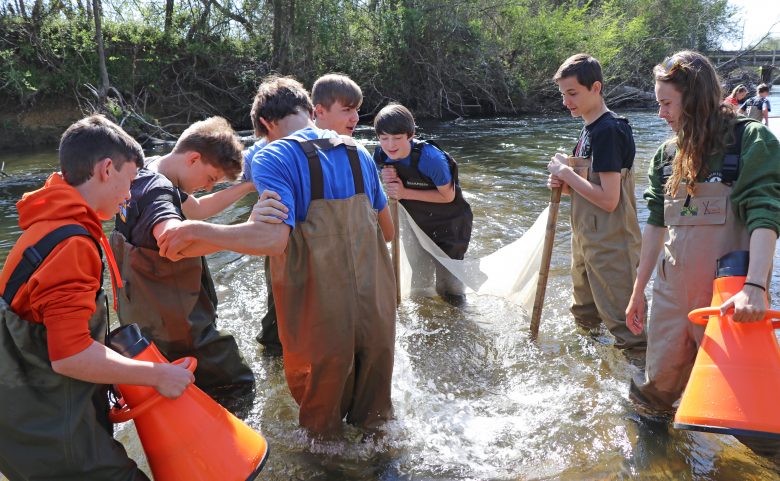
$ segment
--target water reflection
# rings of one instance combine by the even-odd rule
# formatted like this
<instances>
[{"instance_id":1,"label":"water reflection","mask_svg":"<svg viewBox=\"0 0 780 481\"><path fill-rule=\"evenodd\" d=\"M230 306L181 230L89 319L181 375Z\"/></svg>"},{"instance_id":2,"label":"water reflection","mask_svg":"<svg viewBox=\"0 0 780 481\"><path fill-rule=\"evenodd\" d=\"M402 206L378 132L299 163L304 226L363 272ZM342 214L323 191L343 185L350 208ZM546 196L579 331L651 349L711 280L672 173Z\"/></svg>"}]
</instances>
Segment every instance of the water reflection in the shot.
<instances>
[{"instance_id":1,"label":"water reflection","mask_svg":"<svg viewBox=\"0 0 780 481\"><path fill-rule=\"evenodd\" d=\"M219 291L219 325L232 331L257 376L256 397L249 402L245 420L267 436L272 451L262 479L279 480L706 480L779 480L778 467L756 456L730 437L674 430L666 425L649 425L637 419L627 400L627 383L633 368L611 347L609 335L584 336L576 332L567 310L570 299L568 213L564 202L561 213L546 306L538 345L528 342L528 316L518 308L499 299L468 296L465 305L457 308L439 299L407 299L399 308L393 394L396 417L383 437L363 439L363 433L350 428L336 442L313 442L297 426L297 408L287 390L280 359L264 358L255 340L265 308L266 288L262 280L262 259L225 252L208 259ZM475 229L469 255L482 256L514 240L529 228L549 199L544 168L553 152L570 150L582 124L576 119L547 117L478 119L422 124L422 133L445 147L460 162L463 187L475 213ZM0 180L0 257L4 257L19 233L14 205L20 194L41 184L56 161L53 149L41 156L2 157L12 178ZM648 160L670 132L652 112L629 112L637 143L637 196L645 189ZM233 222L245 219L253 201L247 198L218 217L217 222ZM136 459L144 458L132 428L122 425L119 436ZM775 261L775 279L770 290L777 299L780 264ZM358 138L372 139L372 131L364 126L357 131ZM644 201L638 201L640 222L647 218Z\"/></svg>"}]
</instances>

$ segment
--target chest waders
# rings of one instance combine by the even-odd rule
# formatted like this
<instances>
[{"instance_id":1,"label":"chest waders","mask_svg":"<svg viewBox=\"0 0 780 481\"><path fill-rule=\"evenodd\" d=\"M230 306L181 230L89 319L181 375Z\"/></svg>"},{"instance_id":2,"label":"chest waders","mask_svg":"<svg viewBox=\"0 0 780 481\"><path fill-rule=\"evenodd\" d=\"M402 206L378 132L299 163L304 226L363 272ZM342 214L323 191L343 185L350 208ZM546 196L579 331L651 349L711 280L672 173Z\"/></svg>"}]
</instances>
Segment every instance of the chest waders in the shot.
<instances>
[{"instance_id":1,"label":"chest waders","mask_svg":"<svg viewBox=\"0 0 780 481\"><path fill-rule=\"evenodd\" d=\"M602 322L615 338L615 347L624 350L626 356L641 363L646 346L645 334L636 335L630 332L625 323L625 310L631 296L641 249L641 233L637 219L633 169L623 168L620 172L620 197L616 209L610 213L593 204L572 189L571 193L572 259L571 266L573 290L573 301L571 311L577 325L585 329L597 329ZM592 158L573 157L573 167L577 173L595 185L601 185L600 173L592 171Z\"/></svg>"},{"instance_id":2,"label":"chest waders","mask_svg":"<svg viewBox=\"0 0 780 481\"><path fill-rule=\"evenodd\" d=\"M632 380L630 395L632 399L652 411L670 412L681 395L689 377L704 331L703 326L688 321L688 313L693 309L710 306L717 259L732 251L749 250L749 235L746 227L734 212L731 200L732 184L738 175L743 122L736 130L737 141L728 147L724 157L721 182L696 182L695 195L688 195L685 185L681 183L673 198L666 194L664 201L664 222L669 230L663 253L658 260L653 289L652 307L647 324L648 344L645 379ZM675 154L667 151L666 158L669 163Z\"/></svg>"},{"instance_id":3,"label":"chest waders","mask_svg":"<svg viewBox=\"0 0 780 481\"><path fill-rule=\"evenodd\" d=\"M374 428L392 416L391 389L395 335L395 286L391 260L374 210L365 193L360 161L353 139L334 138L299 142L308 159L312 196L305 222L297 223L289 239L285 253L271 258L271 271L282 345L285 374L289 389L300 407L299 423L316 434L334 434L341 429L343 420L364 428ZM329 150L341 146L346 147L354 181L356 195L347 199L325 199L322 170L318 150Z\"/></svg>"},{"instance_id":4,"label":"chest waders","mask_svg":"<svg viewBox=\"0 0 780 481\"><path fill-rule=\"evenodd\" d=\"M216 325L217 296L205 257L187 258L174 262L160 256L158 251L132 245L119 231L114 230L109 238L124 285L118 292L119 319L122 325L136 323L146 338L155 342L162 354L170 360L190 356L197 358L198 364L195 376L196 385L206 391L223 386L254 383L254 375L244 360L232 335L219 331Z\"/></svg>"},{"instance_id":5,"label":"chest waders","mask_svg":"<svg viewBox=\"0 0 780 481\"><path fill-rule=\"evenodd\" d=\"M399 201L422 231L446 254L453 259L463 260L467 250L472 232L473 214L469 204L465 201L459 182L458 165L450 156L431 141L420 141L413 144L410 156L410 166L403 165L398 162L388 162L387 156L380 147L375 148L374 161L380 169L384 166L394 166L398 176L405 188L416 190L437 190L437 186L431 179L420 172L419 163L423 148L426 142L444 153L447 160L455 192L454 200L446 204L403 199ZM436 274L436 291L440 294L462 295L465 289L462 283L445 268L428 256L426 264L418 263L414 266L412 277L412 290L430 287L434 269ZM403 242L411 242L407 235Z\"/></svg>"},{"instance_id":6,"label":"chest waders","mask_svg":"<svg viewBox=\"0 0 780 481\"><path fill-rule=\"evenodd\" d=\"M127 455L122 445L112 438L112 426L108 420L107 386L89 383L55 373L52 369L48 354L45 325L20 319L9 307L17 291L59 242L74 235L91 237L83 226L73 224L58 228L27 249L11 277L0 301L0 418L0 471L11 481L50 479L61 481L132 481L149 480ZM90 336L103 345L108 332L108 310L105 295L101 287L96 294L96 310L89 322ZM98 252L103 252L95 241Z\"/></svg>"}]
</instances>

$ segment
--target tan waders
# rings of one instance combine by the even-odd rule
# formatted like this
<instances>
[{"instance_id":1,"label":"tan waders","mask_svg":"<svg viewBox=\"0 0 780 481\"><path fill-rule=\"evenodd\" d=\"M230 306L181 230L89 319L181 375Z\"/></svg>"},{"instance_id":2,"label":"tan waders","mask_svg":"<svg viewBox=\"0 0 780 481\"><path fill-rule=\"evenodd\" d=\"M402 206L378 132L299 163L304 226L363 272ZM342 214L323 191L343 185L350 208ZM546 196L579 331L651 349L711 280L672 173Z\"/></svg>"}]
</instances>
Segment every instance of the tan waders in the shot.
<instances>
[{"instance_id":1,"label":"tan waders","mask_svg":"<svg viewBox=\"0 0 780 481\"><path fill-rule=\"evenodd\" d=\"M570 309L578 326L589 330L598 328L602 321L615 338L615 347L623 350L629 358L637 359L641 363L646 345L645 334L637 335L630 332L625 323L625 311L630 299L636 274L641 246L641 232L637 221L633 169L624 169L620 171L621 183L620 199L615 210L610 213L594 205L571 189L572 261L573 304ZM569 159L576 172L594 184L601 185L600 174L592 171L590 158L574 157Z\"/></svg>"},{"instance_id":2,"label":"tan waders","mask_svg":"<svg viewBox=\"0 0 780 481\"><path fill-rule=\"evenodd\" d=\"M391 260L375 213L365 193L360 162L352 140L336 138L299 142L307 155L311 180L312 198L305 221L296 224L284 255L272 257L271 273L283 352L285 374L291 393L300 407L299 420L301 425L317 434L335 434L341 429L342 420L366 428L374 428L392 416L391 389L395 334L395 288ZM346 145L352 170L356 195L347 199L323 199L322 166L316 149L328 150L341 144Z\"/></svg>"},{"instance_id":3,"label":"tan waders","mask_svg":"<svg viewBox=\"0 0 780 481\"><path fill-rule=\"evenodd\" d=\"M110 237L111 247L117 260L124 287L118 290L119 319L122 325L137 323L145 337L153 341L166 358L172 361L185 356L194 356L199 361L195 375L197 386L207 391L215 388L240 384L250 384L254 382L253 373L244 360L232 335L218 331L216 324L217 297L205 258L187 258L174 262L161 257L158 251L131 245L121 233L115 230Z\"/></svg>"},{"instance_id":4,"label":"tan waders","mask_svg":"<svg viewBox=\"0 0 780 481\"><path fill-rule=\"evenodd\" d=\"M673 199L667 196L664 202L664 222L669 227L663 255L659 260L653 289L652 308L647 324L649 342L646 363L646 379L639 383L632 382L631 397L653 411L670 412L681 395L689 377L705 327L690 322L687 316L692 309L710 306L712 298L712 285L715 274L717 259L730 252L749 249L749 237L747 229L734 213L730 199L731 188L721 182L696 183L695 196L688 196L685 185L680 185L677 194Z\"/></svg>"},{"instance_id":5,"label":"tan waders","mask_svg":"<svg viewBox=\"0 0 780 481\"><path fill-rule=\"evenodd\" d=\"M747 229L734 213L730 197L732 188L721 182L696 183L695 196L688 196L685 185L680 185L674 198L666 197L664 203L664 221L668 228L668 236L663 255L659 260L654 284L652 310L647 324L648 340L645 379L631 381L630 398L651 413L669 413L673 411L689 379L704 332L705 327L688 321L688 313L693 309L710 306L717 259L730 252L749 249L750 240ZM770 439L734 436L757 453L780 461L780 442Z\"/></svg>"},{"instance_id":6,"label":"tan waders","mask_svg":"<svg viewBox=\"0 0 780 481\"><path fill-rule=\"evenodd\" d=\"M61 481L149 481L146 476L127 455L122 445L112 437L113 428L108 419L107 387L82 381L55 373L52 369L47 349L47 333L45 325L21 319L10 309L6 300L0 298L0 471L11 481L20 481L49 479ZM100 289L96 298L96 310L89 322L91 336L96 342L105 343L108 319L105 293Z\"/></svg>"}]
</instances>

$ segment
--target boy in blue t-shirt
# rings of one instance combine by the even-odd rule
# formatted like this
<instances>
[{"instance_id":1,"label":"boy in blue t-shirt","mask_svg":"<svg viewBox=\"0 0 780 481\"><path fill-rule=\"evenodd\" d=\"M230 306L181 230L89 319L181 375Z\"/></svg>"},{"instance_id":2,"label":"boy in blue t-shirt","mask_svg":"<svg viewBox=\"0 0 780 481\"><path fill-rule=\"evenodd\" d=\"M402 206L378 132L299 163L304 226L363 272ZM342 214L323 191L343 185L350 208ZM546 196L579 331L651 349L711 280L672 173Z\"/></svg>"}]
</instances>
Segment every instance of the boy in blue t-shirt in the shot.
<instances>
[{"instance_id":1,"label":"boy in blue t-shirt","mask_svg":"<svg viewBox=\"0 0 780 481\"><path fill-rule=\"evenodd\" d=\"M382 177L389 197L400 201L417 225L452 259L463 259L470 240L473 216L470 206L463 197L459 182L457 164L434 143L414 140L415 124L411 111L399 104L389 104L375 116L374 126L380 145L375 151L374 159L378 167L382 169ZM459 296L463 294L463 285L436 262L436 290L442 296ZM425 287L432 266L417 263L412 281L413 287Z\"/></svg>"},{"instance_id":2,"label":"boy in blue t-shirt","mask_svg":"<svg viewBox=\"0 0 780 481\"><path fill-rule=\"evenodd\" d=\"M308 125L312 119L314 107L304 87L296 79L289 77L269 76L260 85L254 99L251 114L255 137L259 139L248 149L244 152L244 174L246 180L252 180L251 167L253 158L271 142L282 138ZM264 275L267 291L267 311L261 320L261 331L255 338L264 348L263 355L273 357L282 356L282 347L278 332L277 319L270 272L270 259L267 255L264 260ZM267 100L279 97L281 93L289 98L282 104Z\"/></svg>"},{"instance_id":3,"label":"boy in blue t-shirt","mask_svg":"<svg viewBox=\"0 0 780 481\"><path fill-rule=\"evenodd\" d=\"M391 385L395 332L395 296L393 274L386 242L392 239L393 229L386 198L369 153L349 137L316 128L309 118L303 128L266 146L252 160L252 175L257 187L266 194L270 188L278 193L279 205L258 205L247 223L229 226L191 222L187 228L168 234L160 251L172 258L224 249L255 255L271 255L271 277L283 350L285 375L292 395L300 407L299 423L317 435L332 435L341 429L343 421L373 430L392 416ZM273 85L260 103L286 107L294 96L287 95L290 89ZM287 215L274 214L273 206L286 210Z\"/></svg>"}]
</instances>

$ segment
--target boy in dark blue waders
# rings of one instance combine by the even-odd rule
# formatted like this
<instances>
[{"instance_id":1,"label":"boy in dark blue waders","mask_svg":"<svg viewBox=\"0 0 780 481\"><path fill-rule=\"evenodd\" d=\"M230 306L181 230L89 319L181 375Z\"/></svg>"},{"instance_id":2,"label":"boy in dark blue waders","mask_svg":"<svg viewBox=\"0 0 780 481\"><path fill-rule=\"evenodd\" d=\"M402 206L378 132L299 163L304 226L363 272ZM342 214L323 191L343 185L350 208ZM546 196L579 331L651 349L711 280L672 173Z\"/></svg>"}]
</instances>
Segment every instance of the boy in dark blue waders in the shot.
<instances>
[{"instance_id":1,"label":"boy in dark blue waders","mask_svg":"<svg viewBox=\"0 0 780 481\"><path fill-rule=\"evenodd\" d=\"M148 160L132 183L130 202L116 218L115 230L111 235L111 246L118 261L121 275L126 284L118 293L120 324L137 323L146 338L154 342L166 358L172 360L187 356L194 356L198 361L195 377L197 386L215 396L239 394L250 391L254 381L253 373L244 360L232 335L217 329L217 297L205 257L197 256L174 262L159 255L158 240L162 233L186 219L205 219L218 213L254 189L252 182L239 183L213 194L196 197L192 193L199 190L211 191L215 183L225 178L234 179L240 174L242 164L241 146L228 122L218 116L195 123L183 132L171 153Z\"/></svg>"},{"instance_id":2,"label":"boy in dark blue waders","mask_svg":"<svg viewBox=\"0 0 780 481\"><path fill-rule=\"evenodd\" d=\"M392 239L393 229L386 199L370 154L349 137L316 128L310 120L306 119L303 128L264 147L253 161L252 176L258 189L278 192L283 207L290 211L282 223L256 222L263 212L257 206L249 223L229 226L190 222L166 235L161 252L174 258L194 252L203 253L223 248L255 255L271 255L271 275L283 349L285 375L292 395L300 407L299 423L314 434L331 435L341 430L343 420L363 428L375 429L392 416L391 389L395 332L395 297L386 293L394 291L394 278L386 241ZM267 91L256 104L261 113L264 105L296 105L294 100L306 91L270 78L260 88Z\"/></svg>"},{"instance_id":3,"label":"boy in dark blue waders","mask_svg":"<svg viewBox=\"0 0 780 481\"><path fill-rule=\"evenodd\" d=\"M118 126L101 116L91 116L72 124L63 135L59 148L60 172L52 174L41 189L25 194L17 204L22 234L8 255L0 279L0 471L11 481L54 479L65 481L132 481L149 479L127 455L122 445L113 439L108 414L107 384L128 384L154 386L164 397L177 398L194 379L186 365L158 364L128 359L104 346L108 331L107 302L102 287L103 272L102 253L112 256L100 222L111 218L129 196L130 184L144 158L140 146Z\"/></svg>"},{"instance_id":4,"label":"boy in dark blue waders","mask_svg":"<svg viewBox=\"0 0 780 481\"><path fill-rule=\"evenodd\" d=\"M411 112L402 105L390 104L382 109L375 118L374 125L380 144L375 151L374 160L382 172L382 178L389 197L400 201L417 225L452 259L463 259L471 237L473 216L470 206L464 199L459 183L457 165L451 157L432 142L414 140L415 123ZM427 283L433 268L430 262L435 263L437 293L446 297L460 297L464 292L462 283L449 273L445 268L429 258L428 265L415 265L412 288L416 287L415 282Z\"/></svg>"}]
</instances>

